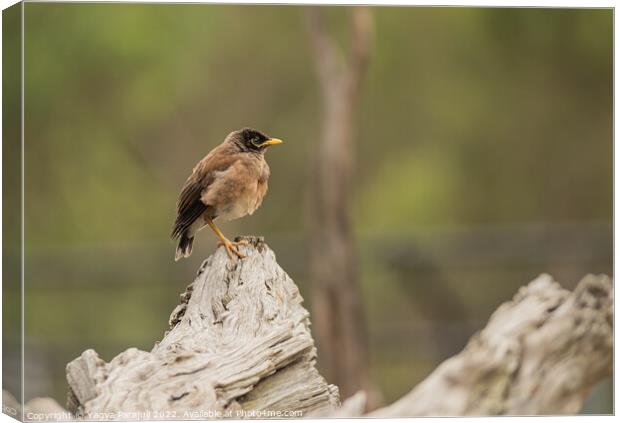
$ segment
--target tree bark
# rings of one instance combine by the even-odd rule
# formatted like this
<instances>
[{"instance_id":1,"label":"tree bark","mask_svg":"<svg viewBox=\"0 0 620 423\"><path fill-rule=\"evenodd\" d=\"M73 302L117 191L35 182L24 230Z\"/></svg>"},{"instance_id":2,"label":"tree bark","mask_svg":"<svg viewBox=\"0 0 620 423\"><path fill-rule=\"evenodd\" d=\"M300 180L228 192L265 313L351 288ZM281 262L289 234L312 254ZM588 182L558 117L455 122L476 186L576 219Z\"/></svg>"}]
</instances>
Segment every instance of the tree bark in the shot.
<instances>
[{"instance_id":1,"label":"tree bark","mask_svg":"<svg viewBox=\"0 0 620 423\"><path fill-rule=\"evenodd\" d=\"M259 238L246 238L252 244L242 248L248 257L243 260L230 261L222 248L203 263L195 280L181 296L181 303L170 315L170 329L149 353L132 347L106 363L91 349L67 365L67 378L70 389L68 407L74 414L88 418L131 418L130 412L140 419L185 419L217 417L276 417L269 413L298 412L297 417L313 411L324 411L339 404L338 388L327 383L315 368L316 352L309 328L309 313L300 305L303 301L295 284L277 264L274 253Z\"/></svg>"},{"instance_id":2,"label":"tree bark","mask_svg":"<svg viewBox=\"0 0 620 423\"><path fill-rule=\"evenodd\" d=\"M241 249L249 256L244 260L231 262L221 248L205 261L170 317L170 329L149 353L132 347L106 363L92 350L87 350L66 366L69 389L68 409L78 418L104 420L123 419L199 419L225 417L301 417L286 412L300 412L302 416L354 417L364 415L367 404L365 392L359 392L339 406L338 389L326 383L315 368L316 352L309 329L309 317L296 286L276 262L274 253L258 238L247 238L251 244ZM549 275L541 275L495 311L486 327L473 337L462 352L446 361L412 391L390 406L365 414L370 417L572 414L579 411L584 400L594 385L612 374L613 332L613 282L605 275L585 277L572 293L562 288ZM26 412L38 413L31 419L68 420L67 414L51 399L33 399L26 404ZM3 406L21 415L20 404L4 391Z\"/></svg>"},{"instance_id":3,"label":"tree bark","mask_svg":"<svg viewBox=\"0 0 620 423\"><path fill-rule=\"evenodd\" d=\"M308 189L307 214L309 249L309 270L312 289L312 305L315 318L315 333L321 356L320 366L325 369L326 375L338 385L344 395L349 395L359 389L369 389L368 364L368 345L363 302L357 269L349 206L354 167L355 144L354 139L354 119L360 93L361 83L367 66L372 22L369 9L364 7L353 8L351 12L351 27L350 56L346 59L329 34L322 8L311 7L306 9L305 20L319 83L321 98L321 136L319 141L313 145L313 156Z\"/></svg>"},{"instance_id":4,"label":"tree bark","mask_svg":"<svg viewBox=\"0 0 620 423\"><path fill-rule=\"evenodd\" d=\"M613 290L611 280L606 276L587 275L571 293L564 289L548 275L542 275L526 286L521 288L512 301L503 304L492 316L486 327L472 338L462 352L441 364L430 376L402 398L390 406L371 412L368 417L523 415L576 414L593 386L605 378L611 376L613 371ZM341 417L361 416L364 412L364 394L360 392L345 402L342 407L329 415Z\"/></svg>"}]
</instances>

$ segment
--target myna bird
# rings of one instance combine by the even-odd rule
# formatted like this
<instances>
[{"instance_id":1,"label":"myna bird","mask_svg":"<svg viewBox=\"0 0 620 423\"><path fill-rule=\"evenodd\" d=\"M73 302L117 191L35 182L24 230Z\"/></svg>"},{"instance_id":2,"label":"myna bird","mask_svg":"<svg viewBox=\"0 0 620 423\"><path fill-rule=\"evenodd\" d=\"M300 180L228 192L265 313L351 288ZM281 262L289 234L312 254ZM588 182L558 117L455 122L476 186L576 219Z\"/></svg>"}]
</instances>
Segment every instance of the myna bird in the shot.
<instances>
[{"instance_id":1,"label":"myna bird","mask_svg":"<svg viewBox=\"0 0 620 423\"><path fill-rule=\"evenodd\" d=\"M215 219L233 220L254 212L261 204L267 190L270 171L264 157L267 147L283 143L278 139L272 138L257 130L246 128L229 134L222 143L209 152L195 167L183 186L177 202L177 214L171 237L179 240L174 260L190 256L194 239L198 231L208 225L220 239L219 244L224 246L229 257L245 258L237 247L245 242L233 242L226 238L214 222Z\"/></svg>"}]
</instances>

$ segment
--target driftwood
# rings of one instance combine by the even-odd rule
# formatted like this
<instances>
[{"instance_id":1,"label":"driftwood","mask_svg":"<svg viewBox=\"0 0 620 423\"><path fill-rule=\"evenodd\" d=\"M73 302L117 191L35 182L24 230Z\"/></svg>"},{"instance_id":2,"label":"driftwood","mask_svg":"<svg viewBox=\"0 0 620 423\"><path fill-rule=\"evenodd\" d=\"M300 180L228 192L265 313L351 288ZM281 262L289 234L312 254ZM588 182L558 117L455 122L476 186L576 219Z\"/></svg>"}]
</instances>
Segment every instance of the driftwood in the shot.
<instances>
[{"instance_id":1,"label":"driftwood","mask_svg":"<svg viewBox=\"0 0 620 423\"><path fill-rule=\"evenodd\" d=\"M308 312L301 306L302 299L295 284L277 264L273 252L258 238L246 238L252 243L242 251L249 257L242 261L230 262L222 248L205 261L170 318L170 330L150 353L131 348L105 364L91 349L67 365L69 408L77 417L96 419L202 419L212 417L241 417L362 416L366 407L366 396L362 391L340 405L338 389L324 380L315 368L316 353L310 332ZM369 417L534 414L572 414L577 412L592 386L612 373L612 332L613 292L611 280L605 276L586 276L572 293L562 288L549 275L543 275L519 290L514 299L502 305L492 316L486 327L472 338L464 350L438 367L429 377L396 403L365 415Z\"/></svg>"},{"instance_id":2,"label":"driftwood","mask_svg":"<svg viewBox=\"0 0 620 423\"><path fill-rule=\"evenodd\" d=\"M572 293L562 288L548 275L542 275L526 286L521 288L512 301L503 304L492 316L486 327L473 337L462 352L441 364L431 375L408 394L390 406L371 412L370 417L434 416L576 414L593 385L612 374L613 343L612 338L613 306L612 280L605 276L587 275ZM332 416L362 416L365 405L364 393L359 393L346 401Z\"/></svg>"},{"instance_id":3,"label":"driftwood","mask_svg":"<svg viewBox=\"0 0 620 423\"><path fill-rule=\"evenodd\" d=\"M297 287L276 262L274 253L257 238L246 238L252 245L242 248L248 258L231 262L221 248L202 264L194 281L182 296L181 304L173 311L169 321L171 329L150 353L132 348L120 354L109 363L102 361L93 350L89 350L67 365L67 378L70 386L69 409L83 418L113 418L202 419L212 417L297 417L335 407L340 403L336 386L327 384L315 368L316 352L309 328L309 313L301 306L302 300Z\"/></svg>"}]
</instances>

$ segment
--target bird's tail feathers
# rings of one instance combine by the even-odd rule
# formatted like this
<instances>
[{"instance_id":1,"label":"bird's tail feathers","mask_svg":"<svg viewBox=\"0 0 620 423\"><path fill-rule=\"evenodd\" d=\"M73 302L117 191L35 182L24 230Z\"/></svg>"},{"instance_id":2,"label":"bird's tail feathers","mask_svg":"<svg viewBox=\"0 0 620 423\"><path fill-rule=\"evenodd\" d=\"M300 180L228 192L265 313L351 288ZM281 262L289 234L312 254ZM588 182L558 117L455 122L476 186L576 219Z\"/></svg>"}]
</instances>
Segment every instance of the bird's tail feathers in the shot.
<instances>
[{"instance_id":1,"label":"bird's tail feathers","mask_svg":"<svg viewBox=\"0 0 620 423\"><path fill-rule=\"evenodd\" d=\"M193 244L194 238L193 236L189 237L186 231L180 236L178 245L176 249L175 257L175 261L177 261L181 258L186 258L190 256L192 251Z\"/></svg>"}]
</instances>

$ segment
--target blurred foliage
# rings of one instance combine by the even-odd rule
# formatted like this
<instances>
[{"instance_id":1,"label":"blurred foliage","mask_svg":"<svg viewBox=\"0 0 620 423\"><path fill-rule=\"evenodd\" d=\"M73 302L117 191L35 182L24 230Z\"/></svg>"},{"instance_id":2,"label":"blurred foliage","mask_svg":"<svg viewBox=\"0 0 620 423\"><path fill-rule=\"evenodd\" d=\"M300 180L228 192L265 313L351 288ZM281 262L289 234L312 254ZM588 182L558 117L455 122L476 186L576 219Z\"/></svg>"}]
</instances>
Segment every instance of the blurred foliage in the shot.
<instances>
[{"instance_id":1,"label":"blurred foliage","mask_svg":"<svg viewBox=\"0 0 620 423\"><path fill-rule=\"evenodd\" d=\"M612 10L375 7L374 48L360 108L353 208L371 331L372 375L388 402L403 394L447 356L458 351L498 304L510 298L519 286L545 270L573 285L584 272L611 272L612 167ZM196 162L231 131L244 126L256 127L287 142L267 153L272 172L269 195L255 216L222 225L226 234L247 233L263 234L307 296L303 260L303 213L308 159L319 131L317 89L299 7L136 4L25 4L26 201L26 331L31 362L26 397L51 394L64 401L64 364L91 346L108 359L131 345L147 349L162 335L167 317L201 260L214 249L214 237L204 231L190 260L173 263L174 246L168 237L178 190ZM330 22L344 44L347 39L345 7L330 7ZM503 245L507 233L524 242ZM482 247L484 252L472 258L466 254ZM586 253L570 249L583 243ZM566 247L553 256L555 245ZM487 238L497 228L501 236Z\"/></svg>"}]
</instances>

